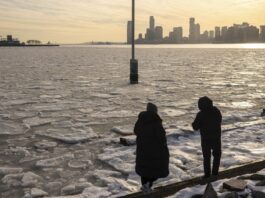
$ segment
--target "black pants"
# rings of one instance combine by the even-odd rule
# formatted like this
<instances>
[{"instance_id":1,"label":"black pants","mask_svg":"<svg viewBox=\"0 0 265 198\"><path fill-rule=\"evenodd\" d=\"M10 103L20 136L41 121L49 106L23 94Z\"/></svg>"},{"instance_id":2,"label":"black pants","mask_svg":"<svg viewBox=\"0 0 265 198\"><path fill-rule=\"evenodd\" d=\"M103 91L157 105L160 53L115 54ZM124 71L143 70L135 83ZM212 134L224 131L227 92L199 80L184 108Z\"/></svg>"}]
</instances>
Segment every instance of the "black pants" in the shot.
<instances>
[{"instance_id":1,"label":"black pants","mask_svg":"<svg viewBox=\"0 0 265 198\"><path fill-rule=\"evenodd\" d=\"M205 177L209 177L212 175L218 175L222 151L221 150L221 139L202 139L202 145L201 143L202 148L204 163L204 171ZM211 172L211 170L211 155L213 155L213 167Z\"/></svg>"},{"instance_id":2,"label":"black pants","mask_svg":"<svg viewBox=\"0 0 265 198\"><path fill-rule=\"evenodd\" d=\"M149 182L150 183L150 187L152 187L153 183L153 182L157 180L157 178L149 178L141 177L141 181L142 185L147 184Z\"/></svg>"}]
</instances>

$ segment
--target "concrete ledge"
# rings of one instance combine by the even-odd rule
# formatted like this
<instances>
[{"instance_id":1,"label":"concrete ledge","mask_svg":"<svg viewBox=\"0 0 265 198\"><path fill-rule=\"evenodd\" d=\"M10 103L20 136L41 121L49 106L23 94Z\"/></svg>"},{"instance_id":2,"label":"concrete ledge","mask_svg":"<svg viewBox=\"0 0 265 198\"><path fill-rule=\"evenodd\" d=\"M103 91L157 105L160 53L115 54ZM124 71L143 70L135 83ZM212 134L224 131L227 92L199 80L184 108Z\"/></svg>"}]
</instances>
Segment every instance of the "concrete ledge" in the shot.
<instances>
[{"instance_id":1,"label":"concrete ledge","mask_svg":"<svg viewBox=\"0 0 265 198\"><path fill-rule=\"evenodd\" d=\"M226 170L220 172L218 177L214 177L207 179L203 179L200 177L194 178L189 180L176 183L165 186L158 187L154 189L152 193L145 195L140 192L139 192L124 196L121 198L160 198L172 195L183 189L187 188L188 187L192 187L196 185L204 185L211 182L224 179L227 179L239 176L246 174L255 173L263 169L265 169L265 160L261 161L259 161L246 164L233 168Z\"/></svg>"}]
</instances>

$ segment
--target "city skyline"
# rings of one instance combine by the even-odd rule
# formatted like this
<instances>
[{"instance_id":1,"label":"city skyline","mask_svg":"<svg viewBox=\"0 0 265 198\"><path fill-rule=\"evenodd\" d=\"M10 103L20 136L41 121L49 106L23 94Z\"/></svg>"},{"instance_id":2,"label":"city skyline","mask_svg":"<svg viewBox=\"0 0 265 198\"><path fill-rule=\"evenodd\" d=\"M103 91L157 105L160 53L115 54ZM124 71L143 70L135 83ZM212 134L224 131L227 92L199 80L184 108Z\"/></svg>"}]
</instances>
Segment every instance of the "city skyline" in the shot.
<instances>
[{"instance_id":1,"label":"city skyline","mask_svg":"<svg viewBox=\"0 0 265 198\"><path fill-rule=\"evenodd\" d=\"M121 42L126 40L126 30L124 27L131 14L131 1L117 0L113 2L105 0L81 0L77 2L71 0L59 1L55 2L52 0L38 0L40 1L30 0L23 2L20 0L12 0L8 1L0 0L0 35L5 36L9 34L15 35L22 40L27 40L31 38L40 40L44 42L48 41L62 43L79 43L91 41L117 41ZM201 29L212 29L217 24L220 26L229 26L235 23L240 24L245 21L253 25L258 26L265 24L265 14L264 10L265 4L265 0L236 0L232 2L227 0L221 2L216 0L208 1L204 0L200 1L196 0L192 0L188 2L179 1L161 0L148 0L144 1L136 1L136 35L144 31L148 24L147 17L154 15L159 22L158 26L163 26L165 32L171 31L172 27L183 27L183 35L187 36L189 29L187 22L191 15L202 24Z\"/></svg>"},{"instance_id":2,"label":"city skyline","mask_svg":"<svg viewBox=\"0 0 265 198\"><path fill-rule=\"evenodd\" d=\"M154 16L149 16L149 25L146 29L146 33L139 33L138 38L134 39L137 44L187 44L210 43L265 43L265 25L261 25L260 27L253 26L253 25L246 22L242 22L241 24L234 24L231 26L220 26L216 25L213 29L207 30L201 30L201 24L197 22L194 17L189 17L189 31L188 36L183 35L183 27L180 26L172 28L174 29L167 34L163 30L163 26L156 26L156 21ZM132 40L132 22L128 20L127 25L127 44L131 44Z\"/></svg>"}]
</instances>

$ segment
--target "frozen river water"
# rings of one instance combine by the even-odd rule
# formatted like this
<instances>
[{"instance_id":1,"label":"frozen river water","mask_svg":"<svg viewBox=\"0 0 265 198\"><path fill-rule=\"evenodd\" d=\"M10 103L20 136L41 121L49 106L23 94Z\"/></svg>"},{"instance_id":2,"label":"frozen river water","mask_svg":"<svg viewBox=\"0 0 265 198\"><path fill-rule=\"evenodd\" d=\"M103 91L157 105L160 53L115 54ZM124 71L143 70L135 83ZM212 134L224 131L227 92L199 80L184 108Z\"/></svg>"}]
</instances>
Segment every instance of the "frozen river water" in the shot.
<instances>
[{"instance_id":1,"label":"frozen river water","mask_svg":"<svg viewBox=\"0 0 265 198\"><path fill-rule=\"evenodd\" d=\"M142 47L136 50L139 61L140 84L133 86L128 85L130 51L127 47L105 47L63 46L58 48L0 48L0 179L0 197L22 197L31 191L33 187L44 190L51 196L66 194L80 194L84 189L94 191L99 188L101 192L110 193L108 196L137 190L137 179L133 172L134 147L125 149L116 143L120 135L112 131L130 134L139 112L144 110L146 103L150 101L158 105L160 114L168 131L177 134L190 129L190 125L197 111L197 98L206 95L212 98L224 115L224 128L236 128L242 126L263 123L264 119L260 117L261 110L265 107L265 49L223 48L191 48ZM264 157L265 148L254 148L255 136L251 137L252 129L258 137L264 130L264 126L249 128L242 132L244 136L237 138L235 131L227 136L227 148L230 144L229 137L234 141L240 140L245 142L241 151L254 149L255 153L252 160L251 155L235 159L231 156L223 164L223 168ZM188 138L181 134L185 138L182 145L173 146L178 143L170 138L172 149L182 151L182 157L178 159L179 152L174 153L175 160L172 164L180 164L187 159L191 160L190 168L195 168L200 161L200 154L196 157L186 156L185 151L193 153L195 148L199 149L199 140L197 135ZM188 178L197 174L201 174L201 168L179 173L182 179ZM114 177L121 187L111 185ZM116 152L119 157L111 155ZM101 178L108 176L109 180Z\"/></svg>"}]
</instances>

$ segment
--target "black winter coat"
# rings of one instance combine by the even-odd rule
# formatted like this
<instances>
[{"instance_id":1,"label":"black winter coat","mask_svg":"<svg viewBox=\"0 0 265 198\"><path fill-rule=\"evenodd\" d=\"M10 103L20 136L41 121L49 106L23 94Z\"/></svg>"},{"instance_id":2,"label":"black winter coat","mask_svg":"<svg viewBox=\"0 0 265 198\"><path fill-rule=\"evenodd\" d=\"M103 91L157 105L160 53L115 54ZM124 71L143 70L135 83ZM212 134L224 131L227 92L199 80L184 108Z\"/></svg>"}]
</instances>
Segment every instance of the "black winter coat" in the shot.
<instances>
[{"instance_id":1,"label":"black winter coat","mask_svg":"<svg viewBox=\"0 0 265 198\"><path fill-rule=\"evenodd\" d=\"M136 152L136 173L142 177L151 178L163 178L168 176L169 172L169 153L167 145L166 135L165 131L163 127L161 118L156 113L147 111L139 113L138 119L136 123L134 128L134 132L137 137L136 141L137 145Z\"/></svg>"},{"instance_id":2,"label":"black winter coat","mask_svg":"<svg viewBox=\"0 0 265 198\"><path fill-rule=\"evenodd\" d=\"M208 106L207 108L201 108L201 110L197 115L192 125L194 130L200 130L202 140L211 141L211 140L216 141L220 140L221 136L221 128L222 116L220 111L216 107L212 106Z\"/></svg>"}]
</instances>

